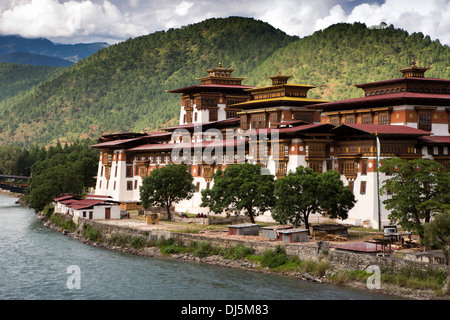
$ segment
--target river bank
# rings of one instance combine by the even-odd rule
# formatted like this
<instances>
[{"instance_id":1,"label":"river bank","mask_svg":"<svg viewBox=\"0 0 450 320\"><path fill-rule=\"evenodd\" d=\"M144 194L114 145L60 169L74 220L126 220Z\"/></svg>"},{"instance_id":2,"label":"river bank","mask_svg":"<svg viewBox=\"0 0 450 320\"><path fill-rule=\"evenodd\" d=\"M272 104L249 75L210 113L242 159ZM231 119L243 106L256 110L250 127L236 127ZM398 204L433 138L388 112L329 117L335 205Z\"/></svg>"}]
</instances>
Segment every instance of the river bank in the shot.
<instances>
[{"instance_id":1,"label":"river bank","mask_svg":"<svg viewBox=\"0 0 450 320\"><path fill-rule=\"evenodd\" d=\"M305 257L305 262L310 262L310 268L291 270L263 267L259 262L245 258L234 259L224 258L222 254L212 252L203 257L190 252L173 252L167 249L164 253L162 248L157 242L161 240L174 239L173 245L179 244L186 247L195 242L213 244L212 247L219 243L222 247L240 246L244 247L248 245L255 249L259 255L268 248L277 248L270 243L256 243L252 241L234 241L227 243L219 239L216 243L213 238L195 234L185 234L177 232L163 231L150 231L140 230L130 226L115 226L104 222L96 222L87 220L77 225L75 230L69 231L53 223L44 215L38 213L38 217L45 226L71 237L91 246L146 257L171 258L188 262L208 264L216 266L269 274L279 274L319 284L330 284L367 290L376 290L377 293L398 298L421 300L449 300L449 295L446 287L439 292L428 289L413 289L387 283L382 281L379 289L369 289L365 281L355 281L352 277L348 277L352 269L344 266L336 260L336 254L324 253L318 254L317 247L313 244L297 248L300 257ZM97 238L85 234L88 225L98 233ZM321 263L325 268L319 272L312 271L314 264ZM350 255L344 259L361 259ZM291 246L285 246L288 252L293 252ZM358 261L359 265L366 264L367 268L367 261ZM352 270L360 270L364 268L357 268Z\"/></svg>"}]
</instances>

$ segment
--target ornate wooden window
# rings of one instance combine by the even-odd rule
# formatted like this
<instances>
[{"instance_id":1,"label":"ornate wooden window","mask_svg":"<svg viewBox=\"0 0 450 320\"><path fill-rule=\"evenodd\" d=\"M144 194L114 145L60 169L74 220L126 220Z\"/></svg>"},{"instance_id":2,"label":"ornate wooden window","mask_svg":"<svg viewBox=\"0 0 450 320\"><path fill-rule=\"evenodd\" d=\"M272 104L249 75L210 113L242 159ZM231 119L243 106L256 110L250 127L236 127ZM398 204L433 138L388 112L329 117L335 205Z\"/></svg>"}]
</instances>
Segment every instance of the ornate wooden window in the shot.
<instances>
[{"instance_id":1,"label":"ornate wooden window","mask_svg":"<svg viewBox=\"0 0 450 320\"><path fill-rule=\"evenodd\" d=\"M104 165L111 164L112 162L112 153L104 152L103 153L102 160L102 164Z\"/></svg>"},{"instance_id":2,"label":"ornate wooden window","mask_svg":"<svg viewBox=\"0 0 450 320\"><path fill-rule=\"evenodd\" d=\"M389 125L390 123L390 114L387 112L383 112L378 114L378 124L385 125Z\"/></svg>"},{"instance_id":3,"label":"ornate wooden window","mask_svg":"<svg viewBox=\"0 0 450 320\"><path fill-rule=\"evenodd\" d=\"M273 159L276 160L288 160L289 156L289 146L287 142L280 142L274 141L276 142L272 142L272 151Z\"/></svg>"},{"instance_id":4,"label":"ornate wooden window","mask_svg":"<svg viewBox=\"0 0 450 320\"><path fill-rule=\"evenodd\" d=\"M262 113L264 114L256 114L251 116L251 123L252 129L258 129L265 128L267 127L266 122L266 114Z\"/></svg>"},{"instance_id":5,"label":"ornate wooden window","mask_svg":"<svg viewBox=\"0 0 450 320\"><path fill-rule=\"evenodd\" d=\"M105 168L105 176L108 181L110 179L111 171L111 167L110 165L106 165Z\"/></svg>"},{"instance_id":6,"label":"ornate wooden window","mask_svg":"<svg viewBox=\"0 0 450 320\"><path fill-rule=\"evenodd\" d=\"M209 182L212 180L212 167L208 165L205 165L203 168L203 176L206 181ZM208 189L210 188L208 187L207 187Z\"/></svg>"},{"instance_id":7,"label":"ornate wooden window","mask_svg":"<svg viewBox=\"0 0 450 320\"><path fill-rule=\"evenodd\" d=\"M218 102L218 98L216 97L208 97L202 96L204 97L198 97L196 100L197 108L203 109L204 108L205 108L217 107Z\"/></svg>"},{"instance_id":8,"label":"ornate wooden window","mask_svg":"<svg viewBox=\"0 0 450 320\"><path fill-rule=\"evenodd\" d=\"M191 110L186 110L186 113L184 119L186 124L192 123L192 119L193 111Z\"/></svg>"},{"instance_id":9,"label":"ornate wooden window","mask_svg":"<svg viewBox=\"0 0 450 320\"><path fill-rule=\"evenodd\" d=\"M287 170L287 162L283 161L276 161L275 163L276 177L278 178L286 176Z\"/></svg>"},{"instance_id":10,"label":"ornate wooden window","mask_svg":"<svg viewBox=\"0 0 450 320\"><path fill-rule=\"evenodd\" d=\"M241 129L246 130L250 129L249 128L248 117L246 114L241 114L240 117L240 125Z\"/></svg>"},{"instance_id":11,"label":"ornate wooden window","mask_svg":"<svg viewBox=\"0 0 450 320\"><path fill-rule=\"evenodd\" d=\"M366 113L362 115L361 120L362 124L372 124L373 122L373 117L371 113Z\"/></svg>"},{"instance_id":12,"label":"ornate wooden window","mask_svg":"<svg viewBox=\"0 0 450 320\"><path fill-rule=\"evenodd\" d=\"M280 122L280 114L277 112L272 112L270 115L270 123L272 127L274 123L276 123Z\"/></svg>"},{"instance_id":13,"label":"ornate wooden window","mask_svg":"<svg viewBox=\"0 0 450 320\"><path fill-rule=\"evenodd\" d=\"M341 174L345 175L347 179L354 178L357 176L357 162L353 159L347 159L345 160L340 160L339 163L339 170Z\"/></svg>"},{"instance_id":14,"label":"ornate wooden window","mask_svg":"<svg viewBox=\"0 0 450 320\"><path fill-rule=\"evenodd\" d=\"M340 119L338 115L334 115L330 117L330 124L335 126L339 126L340 124Z\"/></svg>"},{"instance_id":15,"label":"ornate wooden window","mask_svg":"<svg viewBox=\"0 0 450 320\"><path fill-rule=\"evenodd\" d=\"M209 119L210 123L212 121L217 121L218 119L218 110L215 108L211 109L209 109Z\"/></svg>"},{"instance_id":16,"label":"ornate wooden window","mask_svg":"<svg viewBox=\"0 0 450 320\"><path fill-rule=\"evenodd\" d=\"M321 143L308 143L306 147L306 157L307 159L314 158L325 158L326 156L326 151L325 144Z\"/></svg>"},{"instance_id":17,"label":"ornate wooden window","mask_svg":"<svg viewBox=\"0 0 450 320\"><path fill-rule=\"evenodd\" d=\"M361 163L361 175L367 175L367 171L368 161L366 160L362 160Z\"/></svg>"},{"instance_id":18,"label":"ornate wooden window","mask_svg":"<svg viewBox=\"0 0 450 320\"><path fill-rule=\"evenodd\" d=\"M308 167L312 169L314 172L321 173L323 172L323 161L308 161Z\"/></svg>"},{"instance_id":19,"label":"ornate wooden window","mask_svg":"<svg viewBox=\"0 0 450 320\"><path fill-rule=\"evenodd\" d=\"M301 120L305 121L309 123L313 123L314 119L313 113L307 112L293 112L293 120Z\"/></svg>"},{"instance_id":20,"label":"ornate wooden window","mask_svg":"<svg viewBox=\"0 0 450 320\"><path fill-rule=\"evenodd\" d=\"M418 129L424 130L427 131L431 131L432 126L432 122L431 109L430 111L426 110L419 110L418 113Z\"/></svg>"},{"instance_id":21,"label":"ornate wooden window","mask_svg":"<svg viewBox=\"0 0 450 320\"><path fill-rule=\"evenodd\" d=\"M346 115L345 118L345 123L349 124L353 124L356 123L355 115L353 114L349 115Z\"/></svg>"},{"instance_id":22,"label":"ornate wooden window","mask_svg":"<svg viewBox=\"0 0 450 320\"><path fill-rule=\"evenodd\" d=\"M226 113L226 119L230 119L238 117L237 116L237 110L227 110Z\"/></svg>"}]
</instances>

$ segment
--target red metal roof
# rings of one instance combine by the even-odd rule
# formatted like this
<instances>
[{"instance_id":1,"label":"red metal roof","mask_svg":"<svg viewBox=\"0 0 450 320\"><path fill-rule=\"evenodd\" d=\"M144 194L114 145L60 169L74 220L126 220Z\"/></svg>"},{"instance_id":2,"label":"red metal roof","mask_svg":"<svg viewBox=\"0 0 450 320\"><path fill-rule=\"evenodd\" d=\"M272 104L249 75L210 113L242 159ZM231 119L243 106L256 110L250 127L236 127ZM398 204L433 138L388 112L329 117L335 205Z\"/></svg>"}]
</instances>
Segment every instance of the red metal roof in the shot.
<instances>
[{"instance_id":1,"label":"red metal roof","mask_svg":"<svg viewBox=\"0 0 450 320\"><path fill-rule=\"evenodd\" d=\"M248 139L223 139L225 140L205 141L193 143L179 143L157 144L148 144L129 149L129 151L148 151L167 150L171 150L175 148L178 149L197 149L195 148L202 149L208 147L212 148L219 147L235 146L245 144Z\"/></svg>"},{"instance_id":2,"label":"red metal roof","mask_svg":"<svg viewBox=\"0 0 450 320\"><path fill-rule=\"evenodd\" d=\"M430 135L431 133L427 131L422 130L413 128L408 126L400 125L391 125L369 124L343 124L332 130L338 130L338 128L349 127L362 131L372 134L382 134L380 135L389 134L393 134L414 135Z\"/></svg>"},{"instance_id":3,"label":"red metal roof","mask_svg":"<svg viewBox=\"0 0 450 320\"><path fill-rule=\"evenodd\" d=\"M338 244L334 245L330 245L330 247L337 249L345 250L350 251L369 253L371 252L373 253L377 252L382 251L383 247L381 245L377 245L373 243L365 242L356 242L354 243Z\"/></svg>"},{"instance_id":4,"label":"red metal roof","mask_svg":"<svg viewBox=\"0 0 450 320\"><path fill-rule=\"evenodd\" d=\"M187 87L172 90L168 90L168 92L173 93L182 93L187 91L191 91L196 89L211 88L216 88L221 89L225 88L238 89L252 89L257 87L252 86L240 85L220 84L202 84L200 85L195 85Z\"/></svg>"},{"instance_id":5,"label":"red metal roof","mask_svg":"<svg viewBox=\"0 0 450 320\"><path fill-rule=\"evenodd\" d=\"M357 108L357 105L361 105L361 107L368 107L364 104L368 103L375 104L380 104L384 106L400 104L404 104L406 100L407 101L416 99L425 100L432 100L441 102L446 104L450 102L450 94L434 94L428 93L406 92L401 93L397 93L381 95L369 96L358 98L337 101L317 104L314 105L315 108L321 109L325 112L333 110L337 107L341 107L346 106L353 108Z\"/></svg>"},{"instance_id":6,"label":"red metal roof","mask_svg":"<svg viewBox=\"0 0 450 320\"><path fill-rule=\"evenodd\" d=\"M450 144L450 136L430 136L426 137L420 137L419 139L424 142L426 143L435 144Z\"/></svg>"},{"instance_id":7,"label":"red metal roof","mask_svg":"<svg viewBox=\"0 0 450 320\"><path fill-rule=\"evenodd\" d=\"M376 85L392 83L410 81L433 82L441 82L445 83L446 82L450 82L450 80L448 79L428 78L408 77L401 77L403 78L398 78L379 81L367 83L358 84L354 85L359 88L361 88L369 86L376 86Z\"/></svg>"},{"instance_id":8,"label":"red metal roof","mask_svg":"<svg viewBox=\"0 0 450 320\"><path fill-rule=\"evenodd\" d=\"M60 201L72 199L77 197L76 196L70 195L64 195L66 196L57 197L59 198L54 198L54 201Z\"/></svg>"},{"instance_id":9,"label":"red metal roof","mask_svg":"<svg viewBox=\"0 0 450 320\"><path fill-rule=\"evenodd\" d=\"M217 125L240 122L240 118L230 118L232 119L228 119L217 121L208 122L200 123L191 123L170 127L164 128L164 130L173 131L171 130L182 129L187 129L197 127L216 125Z\"/></svg>"},{"instance_id":10,"label":"red metal roof","mask_svg":"<svg viewBox=\"0 0 450 320\"><path fill-rule=\"evenodd\" d=\"M127 139L122 139L109 141L101 143L95 145L91 145L92 148L98 148L115 146L130 142L134 141L141 140L141 137L137 137L139 138Z\"/></svg>"}]
</instances>

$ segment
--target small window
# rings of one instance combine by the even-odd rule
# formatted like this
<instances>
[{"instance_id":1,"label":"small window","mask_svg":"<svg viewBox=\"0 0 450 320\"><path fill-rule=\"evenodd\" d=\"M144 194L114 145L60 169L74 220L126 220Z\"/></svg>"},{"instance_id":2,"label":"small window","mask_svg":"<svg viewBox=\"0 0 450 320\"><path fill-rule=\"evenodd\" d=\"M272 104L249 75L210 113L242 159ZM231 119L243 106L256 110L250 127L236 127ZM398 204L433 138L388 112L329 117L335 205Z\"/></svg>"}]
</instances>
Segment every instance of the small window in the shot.
<instances>
[{"instance_id":1,"label":"small window","mask_svg":"<svg viewBox=\"0 0 450 320\"><path fill-rule=\"evenodd\" d=\"M360 188L360 194L366 194L366 181L361 181Z\"/></svg>"},{"instance_id":2,"label":"small window","mask_svg":"<svg viewBox=\"0 0 450 320\"><path fill-rule=\"evenodd\" d=\"M368 164L367 160L362 160L361 165L361 175L367 175L367 164Z\"/></svg>"},{"instance_id":3,"label":"small window","mask_svg":"<svg viewBox=\"0 0 450 320\"><path fill-rule=\"evenodd\" d=\"M127 189L128 191L133 190L133 182L131 181L127 181Z\"/></svg>"}]
</instances>

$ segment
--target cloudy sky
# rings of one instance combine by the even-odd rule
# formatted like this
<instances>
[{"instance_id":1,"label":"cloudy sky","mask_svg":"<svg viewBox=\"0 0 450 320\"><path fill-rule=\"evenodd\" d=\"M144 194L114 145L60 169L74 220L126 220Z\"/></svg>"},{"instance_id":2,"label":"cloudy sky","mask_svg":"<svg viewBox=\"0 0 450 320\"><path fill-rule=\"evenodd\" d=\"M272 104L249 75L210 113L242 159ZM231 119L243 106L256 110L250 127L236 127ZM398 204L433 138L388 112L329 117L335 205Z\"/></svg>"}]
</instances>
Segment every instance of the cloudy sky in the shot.
<instances>
[{"instance_id":1,"label":"cloudy sky","mask_svg":"<svg viewBox=\"0 0 450 320\"><path fill-rule=\"evenodd\" d=\"M131 38L159 31L199 22L209 18L235 16L251 17L267 22L291 35L305 36L339 22L362 22L369 26L385 22L410 32L422 32L433 40L438 39L444 44L450 45L450 0L235 0L120 0L0 0L0 34L18 34L25 37L44 37L60 43L72 43L102 41L112 44Z\"/></svg>"}]
</instances>

